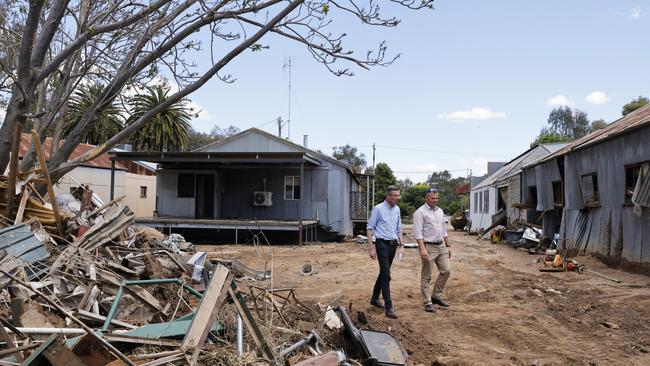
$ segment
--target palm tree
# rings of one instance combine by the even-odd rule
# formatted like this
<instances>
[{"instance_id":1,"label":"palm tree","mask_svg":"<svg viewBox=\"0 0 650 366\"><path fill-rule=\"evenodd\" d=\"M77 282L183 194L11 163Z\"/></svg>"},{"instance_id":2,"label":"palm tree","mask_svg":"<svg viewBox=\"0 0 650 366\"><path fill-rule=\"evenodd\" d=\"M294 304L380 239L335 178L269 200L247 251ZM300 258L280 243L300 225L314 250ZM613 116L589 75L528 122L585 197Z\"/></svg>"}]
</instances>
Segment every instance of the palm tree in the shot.
<instances>
[{"instance_id":1,"label":"palm tree","mask_svg":"<svg viewBox=\"0 0 650 366\"><path fill-rule=\"evenodd\" d=\"M115 103L113 103L105 109L104 109L97 121L81 140L87 143L95 145L100 145L125 128L121 108ZM97 97L102 91L105 86L98 84L92 84L87 86L83 86L72 95L69 101L67 110L64 115L64 119L65 123L63 131L63 139L69 134L82 117L87 110L95 101Z\"/></svg>"},{"instance_id":2,"label":"palm tree","mask_svg":"<svg viewBox=\"0 0 650 366\"><path fill-rule=\"evenodd\" d=\"M191 110L185 105L185 99L173 104L165 110L157 114L148 121L142 125L138 131L133 134L130 141L134 150L147 151L179 151L185 149L189 144L189 133L191 130L190 120L192 115ZM167 100L169 93L169 88L159 85L154 87L147 87L145 93L138 94L133 97L131 102L132 108L128 123L132 123L154 108Z\"/></svg>"}]
</instances>

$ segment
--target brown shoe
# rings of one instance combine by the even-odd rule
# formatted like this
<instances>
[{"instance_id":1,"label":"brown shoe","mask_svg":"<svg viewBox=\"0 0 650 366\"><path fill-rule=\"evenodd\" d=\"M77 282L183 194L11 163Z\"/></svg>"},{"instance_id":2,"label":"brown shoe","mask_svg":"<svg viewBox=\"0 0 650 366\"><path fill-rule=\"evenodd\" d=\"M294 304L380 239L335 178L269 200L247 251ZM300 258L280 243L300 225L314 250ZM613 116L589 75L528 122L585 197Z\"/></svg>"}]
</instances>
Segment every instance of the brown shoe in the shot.
<instances>
[{"instance_id":1,"label":"brown shoe","mask_svg":"<svg viewBox=\"0 0 650 366\"><path fill-rule=\"evenodd\" d=\"M394 319L396 319L398 318L397 314L393 308L387 308L385 312L386 317Z\"/></svg>"}]
</instances>

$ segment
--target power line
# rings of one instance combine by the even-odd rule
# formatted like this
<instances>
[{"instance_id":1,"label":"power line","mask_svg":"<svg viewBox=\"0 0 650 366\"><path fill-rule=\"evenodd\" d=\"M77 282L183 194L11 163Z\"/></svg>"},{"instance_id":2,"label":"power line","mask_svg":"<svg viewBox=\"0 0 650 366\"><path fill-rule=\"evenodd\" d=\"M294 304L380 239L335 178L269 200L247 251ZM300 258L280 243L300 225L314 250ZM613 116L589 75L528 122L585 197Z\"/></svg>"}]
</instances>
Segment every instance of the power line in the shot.
<instances>
[{"instance_id":1,"label":"power line","mask_svg":"<svg viewBox=\"0 0 650 366\"><path fill-rule=\"evenodd\" d=\"M376 145L377 148L382 148L387 149L407 151L423 152L432 153L444 154L455 155L460 155L475 156L483 153L469 152L449 151L433 150L416 148L404 147L391 146L383 145ZM372 148L374 145L355 145L356 149L365 148ZM337 148L342 146L321 146L317 149L332 149Z\"/></svg>"}]
</instances>

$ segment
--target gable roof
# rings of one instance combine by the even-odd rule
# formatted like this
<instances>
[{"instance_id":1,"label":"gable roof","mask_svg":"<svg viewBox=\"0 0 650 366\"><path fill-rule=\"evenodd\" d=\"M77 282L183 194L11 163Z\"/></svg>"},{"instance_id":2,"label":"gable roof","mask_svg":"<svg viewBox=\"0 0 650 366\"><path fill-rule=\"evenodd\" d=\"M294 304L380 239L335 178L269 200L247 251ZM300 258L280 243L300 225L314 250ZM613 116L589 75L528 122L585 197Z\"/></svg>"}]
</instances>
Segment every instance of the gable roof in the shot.
<instances>
[{"instance_id":1,"label":"gable roof","mask_svg":"<svg viewBox=\"0 0 650 366\"><path fill-rule=\"evenodd\" d=\"M566 143L554 143L552 144L541 144L526 151L513 159L494 173L488 177L476 186L471 188L472 190L486 187L495 184L497 181L511 177L517 174L521 171L521 168L529 162L534 161L560 150L566 146Z\"/></svg>"},{"instance_id":2,"label":"gable roof","mask_svg":"<svg viewBox=\"0 0 650 366\"><path fill-rule=\"evenodd\" d=\"M106 169L111 169L111 162L108 153L104 153L94 159L83 164L80 166L92 167ZM19 157L24 157L32 144L32 134L22 133L19 150ZM80 144L75 147L68 160L73 160L96 147L95 145L85 144ZM50 160L50 153L52 150L52 137L47 137L42 145L44 151L45 159ZM116 162L115 168L119 170L127 170L123 165ZM60 146L65 142L61 140L58 145Z\"/></svg>"},{"instance_id":3,"label":"gable roof","mask_svg":"<svg viewBox=\"0 0 650 366\"><path fill-rule=\"evenodd\" d=\"M256 128L251 128L229 137L203 146L193 151L196 152L202 152L213 151L210 149L221 147L250 135L256 134L283 145L289 149L298 152L302 152L322 160L326 160L334 164L342 167L350 171L354 176L353 166L335 159L331 157L310 149L303 147L303 146Z\"/></svg>"},{"instance_id":4,"label":"gable roof","mask_svg":"<svg viewBox=\"0 0 650 366\"><path fill-rule=\"evenodd\" d=\"M548 156L535 162L526 165L526 168L532 166L537 165L554 158L610 140L624 134L645 126L650 125L650 104L648 104L616 120L605 127L590 133L574 141L563 148Z\"/></svg>"}]
</instances>

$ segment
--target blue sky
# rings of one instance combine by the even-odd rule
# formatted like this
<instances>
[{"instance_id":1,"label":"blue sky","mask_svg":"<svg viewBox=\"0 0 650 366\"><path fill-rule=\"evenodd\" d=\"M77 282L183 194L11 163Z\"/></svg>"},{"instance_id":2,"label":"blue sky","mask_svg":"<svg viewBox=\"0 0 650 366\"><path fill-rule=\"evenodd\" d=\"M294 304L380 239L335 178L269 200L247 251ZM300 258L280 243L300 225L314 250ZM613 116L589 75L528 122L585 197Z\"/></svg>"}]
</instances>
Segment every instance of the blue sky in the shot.
<instances>
[{"instance_id":1,"label":"blue sky","mask_svg":"<svg viewBox=\"0 0 650 366\"><path fill-rule=\"evenodd\" d=\"M401 53L401 57L390 67L367 70L352 67L355 77L335 77L313 59L301 45L269 35L261 42L271 47L261 52L247 52L229 64L226 71L238 80L230 85L215 79L189 97L204 110L192 123L196 129L207 132L214 126L258 127L276 134L278 125L269 122L279 117L288 118L288 74L282 67L288 58L292 58L291 140L301 144L303 135L309 135L309 147L331 154L331 147L351 143L371 160L373 143L377 144L376 161L388 163L400 178L409 177L416 182L424 180L431 171L449 170L464 176L470 168L475 176L484 173L487 161L506 161L524 152L546 122L548 114L555 106L567 104L586 112L591 120L602 118L609 122L619 118L622 105L641 95L650 96L650 48L647 43L650 32L650 1L563 0L531 1L518 0L486 1L439 0L434 3L435 10L414 12L398 9L395 13L403 22L395 28L362 27L351 18L341 18L334 11L330 15L337 23L337 28L349 34L348 44L361 51L386 39L391 53Z\"/></svg>"}]
</instances>

